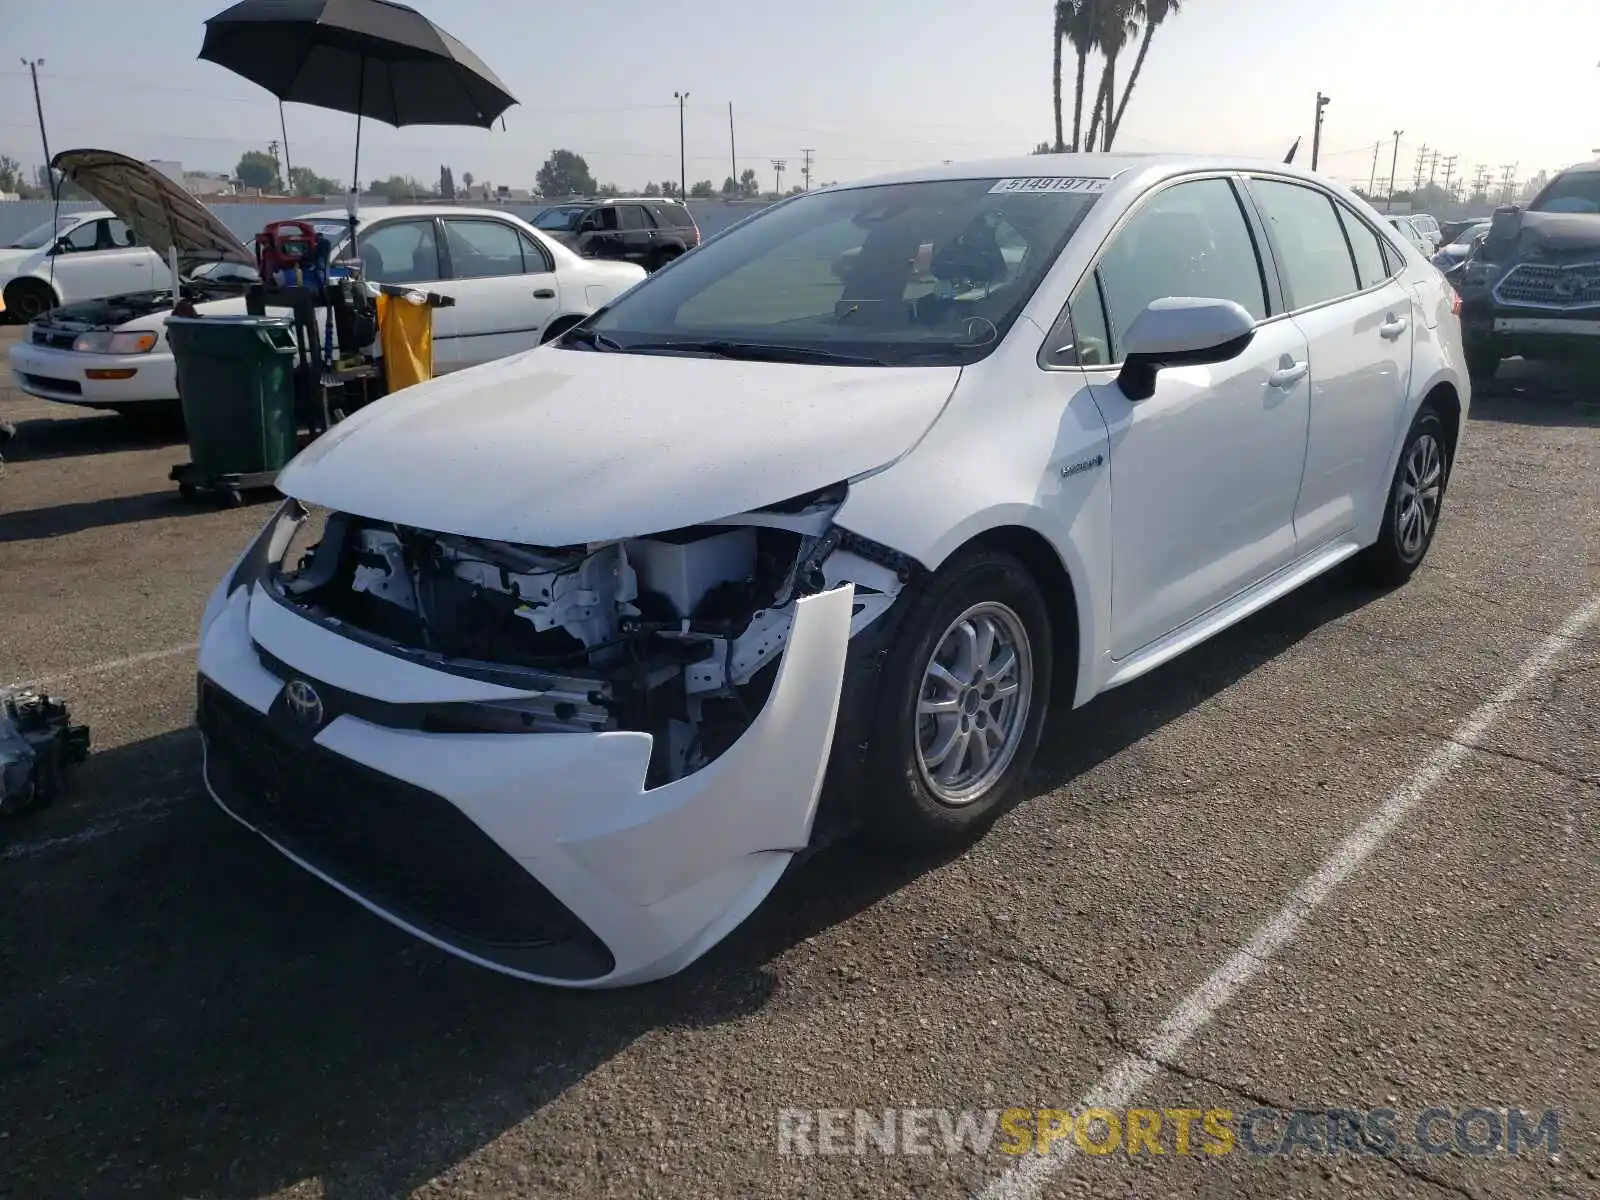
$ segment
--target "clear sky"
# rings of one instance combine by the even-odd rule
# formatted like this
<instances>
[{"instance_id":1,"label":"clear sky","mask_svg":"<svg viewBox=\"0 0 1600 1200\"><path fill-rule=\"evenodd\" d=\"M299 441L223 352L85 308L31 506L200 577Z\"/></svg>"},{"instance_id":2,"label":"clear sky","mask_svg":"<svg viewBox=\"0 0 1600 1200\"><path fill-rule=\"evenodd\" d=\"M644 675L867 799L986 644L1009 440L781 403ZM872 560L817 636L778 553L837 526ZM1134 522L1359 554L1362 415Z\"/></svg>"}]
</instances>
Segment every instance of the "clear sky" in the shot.
<instances>
[{"instance_id":1,"label":"clear sky","mask_svg":"<svg viewBox=\"0 0 1600 1200\"><path fill-rule=\"evenodd\" d=\"M1050 136L1050 0L817 0L781 5L769 0L415 0L417 6L478 52L521 101L507 113L507 131L366 125L361 174L368 181L399 172L432 182L443 162L482 181L527 188L552 147L584 154L598 180L630 188L678 175L677 90L689 90L686 125L689 182L729 174L728 101L733 101L738 163L772 179L771 158L789 160L785 186L797 181L802 148L815 149L815 181L846 180L930 161L1024 153ZM1600 0L1184 0L1183 11L1157 34L1119 137L1119 149L1226 150L1277 157L1302 133L1308 162L1315 92L1332 95L1324 132L1323 171L1366 186L1380 140L1379 176L1388 175L1392 131L1400 128L1400 177L1408 177L1424 144L1458 156L1457 172L1518 164L1521 177L1590 157L1600 145ZM52 149L100 145L144 158L178 159L190 170L231 170L241 153L279 136L277 104L253 85L197 58L204 19L228 6L225 0L0 0L0 110L0 151L34 165L41 157L28 76L18 57L44 57L41 80ZM289 105L291 160L348 182L353 141L352 118Z\"/></svg>"}]
</instances>

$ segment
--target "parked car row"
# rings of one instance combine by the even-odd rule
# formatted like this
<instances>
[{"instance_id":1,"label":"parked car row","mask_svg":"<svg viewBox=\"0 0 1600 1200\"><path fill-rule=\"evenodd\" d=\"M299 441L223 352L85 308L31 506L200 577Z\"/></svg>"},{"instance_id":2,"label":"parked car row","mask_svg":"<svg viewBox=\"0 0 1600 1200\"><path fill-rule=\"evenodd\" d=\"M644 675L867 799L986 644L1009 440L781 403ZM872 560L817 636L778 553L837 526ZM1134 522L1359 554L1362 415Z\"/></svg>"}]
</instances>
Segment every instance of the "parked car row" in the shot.
<instances>
[{"instance_id":1,"label":"parked car row","mask_svg":"<svg viewBox=\"0 0 1600 1200\"><path fill-rule=\"evenodd\" d=\"M1353 193L1294 167L1218 158L1093 154L949 165L811 192L763 211L626 291L552 343L394 394L334 426L279 475L286 501L215 589L201 621L198 698L206 784L217 804L299 864L405 930L483 966L524 978L582 988L639 982L679 971L739 926L820 832L864 827L894 843L943 843L976 836L1019 797L1051 704L1080 705L1161 665L1347 559L1390 586L1404 582L1429 553L1471 400L1454 291L1412 243ZM452 217L431 214L433 236L448 239Z\"/></svg>"},{"instance_id":2,"label":"parked car row","mask_svg":"<svg viewBox=\"0 0 1600 1200\"><path fill-rule=\"evenodd\" d=\"M412 284L455 299L455 305L434 311L434 370L445 373L526 350L554 337L644 277L640 266L585 258L513 215L477 208L385 206L361 221L355 247L365 278L378 283ZM61 253L54 265L61 304L35 316L23 340L9 349L8 360L19 388L40 398L127 413L177 401L176 368L167 344L165 322L174 305L169 268L140 232L140 221L151 219L128 194L134 187L159 200L167 222L181 230L179 250L185 276L204 291L205 276L223 262L248 270L255 257L212 213L152 167L92 150L118 166L115 181L100 184L100 200L126 215L126 220L109 212L84 214L64 237L88 228L111 229L130 243L126 255L142 260L127 291L100 299L75 300L80 290L98 294L73 267L78 252ZM336 261L350 253L348 216L342 211L322 210L301 217L332 242ZM198 304L201 316L244 311L245 299L235 294ZM6 292L23 287L20 277Z\"/></svg>"}]
</instances>

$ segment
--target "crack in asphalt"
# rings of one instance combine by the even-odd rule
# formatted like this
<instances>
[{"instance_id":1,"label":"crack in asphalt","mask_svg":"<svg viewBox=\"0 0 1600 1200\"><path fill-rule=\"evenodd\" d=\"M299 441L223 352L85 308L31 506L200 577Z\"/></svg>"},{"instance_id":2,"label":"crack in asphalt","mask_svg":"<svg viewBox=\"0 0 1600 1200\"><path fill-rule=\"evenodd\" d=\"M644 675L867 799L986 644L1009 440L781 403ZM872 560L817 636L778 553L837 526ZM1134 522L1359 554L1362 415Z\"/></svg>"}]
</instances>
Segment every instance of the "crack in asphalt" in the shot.
<instances>
[{"instance_id":1,"label":"crack in asphalt","mask_svg":"<svg viewBox=\"0 0 1600 1200\"><path fill-rule=\"evenodd\" d=\"M1286 1102L1238 1083L1229 1082L1150 1052L1125 1031L1113 995L1065 976L1032 955L1008 949L988 950L994 958L1030 969L1066 990L1092 1000L1099 1007L1108 1031L1107 1039L1112 1046L1176 1076L1248 1100L1256 1106L1276 1110L1314 1113L1326 1117L1336 1111L1324 1106ZM1426 1170L1410 1159L1402 1156L1375 1154L1361 1161L1377 1161L1407 1176L1468 1200L1479 1200L1478 1194L1468 1188Z\"/></svg>"},{"instance_id":2,"label":"crack in asphalt","mask_svg":"<svg viewBox=\"0 0 1600 1200\"><path fill-rule=\"evenodd\" d=\"M1337 1111L1323 1106L1284 1102L1237 1083L1230 1083L1206 1073L1157 1056L1151 1056L1138 1046L1126 1046L1127 1051L1178 1077L1244 1098L1257 1106L1276 1110L1313 1113L1326 1117ZM1422 1169L1416 1162L1402 1156L1374 1154L1360 1161L1375 1161L1392 1167L1401 1173L1469 1200L1479 1200L1478 1194L1464 1186Z\"/></svg>"}]
</instances>

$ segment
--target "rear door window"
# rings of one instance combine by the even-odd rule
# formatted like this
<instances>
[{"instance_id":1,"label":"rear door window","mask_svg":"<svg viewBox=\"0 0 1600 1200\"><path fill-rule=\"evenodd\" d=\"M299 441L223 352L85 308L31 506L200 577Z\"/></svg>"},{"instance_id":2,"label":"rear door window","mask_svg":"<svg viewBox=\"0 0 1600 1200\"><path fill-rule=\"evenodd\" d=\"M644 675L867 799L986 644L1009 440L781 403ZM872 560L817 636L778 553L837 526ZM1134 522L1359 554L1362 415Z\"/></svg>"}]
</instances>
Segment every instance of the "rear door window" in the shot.
<instances>
[{"instance_id":1,"label":"rear door window","mask_svg":"<svg viewBox=\"0 0 1600 1200\"><path fill-rule=\"evenodd\" d=\"M1379 236L1364 222L1345 206L1338 205L1337 213L1354 255L1360 286L1364 289L1374 287L1386 279L1391 273L1386 262Z\"/></svg>"},{"instance_id":2,"label":"rear door window","mask_svg":"<svg viewBox=\"0 0 1600 1200\"><path fill-rule=\"evenodd\" d=\"M1251 190L1256 196L1273 235L1285 277L1284 282L1295 309L1317 305L1361 290L1352 254L1331 198L1320 191L1294 183L1258 178L1251 181Z\"/></svg>"},{"instance_id":3,"label":"rear door window","mask_svg":"<svg viewBox=\"0 0 1600 1200\"><path fill-rule=\"evenodd\" d=\"M650 225L643 208L637 205L624 205L619 207L620 228L626 231L637 231L650 229Z\"/></svg>"},{"instance_id":4,"label":"rear door window","mask_svg":"<svg viewBox=\"0 0 1600 1200\"><path fill-rule=\"evenodd\" d=\"M521 240L515 228L501 221L473 219L447 218L445 222L453 276L460 279L500 277L521 274L525 270Z\"/></svg>"}]
</instances>

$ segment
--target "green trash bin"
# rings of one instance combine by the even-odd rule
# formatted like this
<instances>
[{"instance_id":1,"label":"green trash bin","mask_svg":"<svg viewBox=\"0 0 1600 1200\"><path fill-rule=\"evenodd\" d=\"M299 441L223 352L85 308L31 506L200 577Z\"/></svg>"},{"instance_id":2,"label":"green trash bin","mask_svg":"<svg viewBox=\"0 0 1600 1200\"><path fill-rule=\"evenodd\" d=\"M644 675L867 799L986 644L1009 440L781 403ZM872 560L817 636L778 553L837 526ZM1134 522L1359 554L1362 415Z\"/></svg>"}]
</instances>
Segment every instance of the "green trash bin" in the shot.
<instances>
[{"instance_id":1,"label":"green trash bin","mask_svg":"<svg viewBox=\"0 0 1600 1200\"><path fill-rule=\"evenodd\" d=\"M187 431L191 463L173 469L172 476L186 495L196 490L220 491L236 501L239 490L268 486L297 450L294 381L297 346L290 316L227 315L167 318L167 335L175 360L179 395Z\"/></svg>"}]
</instances>

